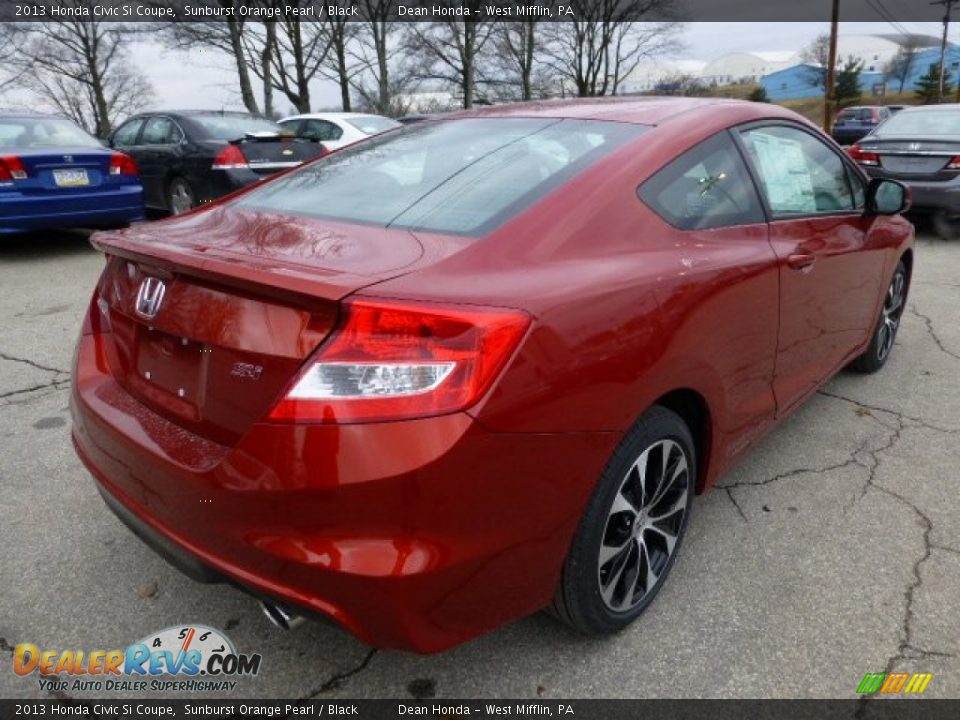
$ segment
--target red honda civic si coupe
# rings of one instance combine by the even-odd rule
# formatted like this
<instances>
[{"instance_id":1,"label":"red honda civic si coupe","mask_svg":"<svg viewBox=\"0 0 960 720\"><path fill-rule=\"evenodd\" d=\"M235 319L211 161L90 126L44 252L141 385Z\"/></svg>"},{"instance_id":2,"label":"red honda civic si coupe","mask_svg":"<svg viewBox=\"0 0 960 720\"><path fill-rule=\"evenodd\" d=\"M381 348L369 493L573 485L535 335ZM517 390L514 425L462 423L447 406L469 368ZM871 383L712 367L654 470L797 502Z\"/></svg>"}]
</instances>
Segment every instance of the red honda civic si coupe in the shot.
<instances>
[{"instance_id":1,"label":"red honda civic si coupe","mask_svg":"<svg viewBox=\"0 0 960 720\"><path fill-rule=\"evenodd\" d=\"M885 365L893 346L913 268L911 224L897 215L909 204L906 189L894 181L869 179L833 142L797 115L772 105L721 100L635 99L507 106L410 126L340 151L183 216L94 238L107 260L79 340L72 396L73 442L110 507L152 546L198 580L231 582L260 597L274 622L287 625L304 616L327 616L373 645L435 652L543 607L583 632L605 633L625 627L649 605L672 568L689 522L692 500L834 373L848 365L869 373Z\"/></svg>"}]
</instances>

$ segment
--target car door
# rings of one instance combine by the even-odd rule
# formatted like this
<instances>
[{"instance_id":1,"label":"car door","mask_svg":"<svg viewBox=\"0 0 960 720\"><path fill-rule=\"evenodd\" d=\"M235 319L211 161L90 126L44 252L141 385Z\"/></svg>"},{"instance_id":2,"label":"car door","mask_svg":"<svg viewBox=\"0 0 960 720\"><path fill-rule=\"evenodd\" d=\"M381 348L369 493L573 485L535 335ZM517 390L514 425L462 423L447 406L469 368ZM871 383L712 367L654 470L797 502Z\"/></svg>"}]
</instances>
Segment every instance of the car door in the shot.
<instances>
[{"instance_id":1,"label":"car door","mask_svg":"<svg viewBox=\"0 0 960 720\"><path fill-rule=\"evenodd\" d=\"M138 149L140 173L145 192L147 204L156 207L166 207L166 181L173 167L177 164L178 158L177 149L184 135L170 117L158 115L147 118L140 136Z\"/></svg>"},{"instance_id":2,"label":"car door","mask_svg":"<svg viewBox=\"0 0 960 720\"><path fill-rule=\"evenodd\" d=\"M673 228L668 245L678 267L675 278L662 277L661 291L665 326L673 328L676 361L669 368L678 384L696 376L713 378L702 390L710 396L716 421L718 446L728 449L720 464L725 467L752 444L775 419L776 405L772 388L776 359L779 320L778 299L778 260L768 241L768 224L755 184L731 134L724 130L680 155L645 181L637 191L642 201Z\"/></svg>"},{"instance_id":3,"label":"car door","mask_svg":"<svg viewBox=\"0 0 960 720\"><path fill-rule=\"evenodd\" d=\"M780 263L780 318L774 388L779 413L788 412L842 365L863 342L874 323L883 265L883 247L869 239L870 220L863 213L865 190L862 179L842 155L812 130L790 122L752 124L740 129L739 136L760 188L770 220L770 241Z\"/></svg>"}]
</instances>

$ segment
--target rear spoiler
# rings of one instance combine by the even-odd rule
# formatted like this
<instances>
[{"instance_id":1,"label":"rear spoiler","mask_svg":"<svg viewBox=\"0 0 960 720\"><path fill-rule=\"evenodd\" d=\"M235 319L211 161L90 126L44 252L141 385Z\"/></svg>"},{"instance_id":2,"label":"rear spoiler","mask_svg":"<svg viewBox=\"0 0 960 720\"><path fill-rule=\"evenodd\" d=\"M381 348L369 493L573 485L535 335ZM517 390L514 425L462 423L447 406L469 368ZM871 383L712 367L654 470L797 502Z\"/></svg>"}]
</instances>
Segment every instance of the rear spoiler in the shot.
<instances>
[{"instance_id":1,"label":"rear spoiler","mask_svg":"<svg viewBox=\"0 0 960 720\"><path fill-rule=\"evenodd\" d=\"M283 132L264 131L255 133L251 132L246 133L243 137L233 139L228 141L230 144L237 145L246 142L263 142L290 141L298 139L293 133Z\"/></svg>"},{"instance_id":2,"label":"rear spoiler","mask_svg":"<svg viewBox=\"0 0 960 720\"><path fill-rule=\"evenodd\" d=\"M181 274L259 294L267 290L271 297L284 297L299 304L309 306L311 302L339 300L361 287L377 282L375 278L300 266L296 264L273 259L266 261L248 253L236 253L203 245L187 246L163 242L162 235L151 235L141 241L119 231L96 232L90 239L91 246L105 254L119 257L172 274Z\"/></svg>"}]
</instances>

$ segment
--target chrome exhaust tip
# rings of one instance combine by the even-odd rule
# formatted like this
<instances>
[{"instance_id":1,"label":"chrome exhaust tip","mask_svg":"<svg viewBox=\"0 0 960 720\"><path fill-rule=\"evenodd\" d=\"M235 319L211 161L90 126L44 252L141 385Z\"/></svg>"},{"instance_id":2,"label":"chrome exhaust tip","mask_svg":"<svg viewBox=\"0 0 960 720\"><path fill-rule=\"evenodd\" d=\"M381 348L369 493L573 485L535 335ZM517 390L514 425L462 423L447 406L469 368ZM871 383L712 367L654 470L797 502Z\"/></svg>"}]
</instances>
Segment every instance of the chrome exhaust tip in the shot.
<instances>
[{"instance_id":1,"label":"chrome exhaust tip","mask_svg":"<svg viewBox=\"0 0 960 720\"><path fill-rule=\"evenodd\" d=\"M292 630L305 622L305 618L292 612L288 609L282 606L268 601L260 600L259 602L262 612L273 625L284 630Z\"/></svg>"}]
</instances>

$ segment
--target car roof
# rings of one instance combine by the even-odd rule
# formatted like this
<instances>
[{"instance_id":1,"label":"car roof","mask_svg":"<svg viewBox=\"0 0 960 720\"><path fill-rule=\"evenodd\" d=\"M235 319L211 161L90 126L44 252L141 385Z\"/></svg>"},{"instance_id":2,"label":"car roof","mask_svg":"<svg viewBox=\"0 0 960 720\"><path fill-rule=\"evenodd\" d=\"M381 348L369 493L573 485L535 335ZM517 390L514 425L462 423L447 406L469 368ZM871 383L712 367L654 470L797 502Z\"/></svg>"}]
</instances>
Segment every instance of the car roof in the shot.
<instances>
[{"instance_id":1,"label":"car roof","mask_svg":"<svg viewBox=\"0 0 960 720\"><path fill-rule=\"evenodd\" d=\"M303 113L284 117L283 120L298 119L346 119L358 117L367 117L372 116L379 117L376 113L340 112L320 112L316 113Z\"/></svg>"},{"instance_id":2,"label":"car roof","mask_svg":"<svg viewBox=\"0 0 960 720\"><path fill-rule=\"evenodd\" d=\"M537 101L507 104L451 113L442 117L460 118L467 117L537 117L567 119L602 120L656 126L676 117L705 109L717 110L724 109L743 117L781 117L797 119L796 113L776 105L724 98L711 98L640 96L636 97L611 97Z\"/></svg>"},{"instance_id":3,"label":"car roof","mask_svg":"<svg viewBox=\"0 0 960 720\"><path fill-rule=\"evenodd\" d=\"M907 112L925 111L946 112L960 110L960 104L956 103L943 103L941 104L920 105L910 106L904 106L900 113Z\"/></svg>"}]
</instances>

